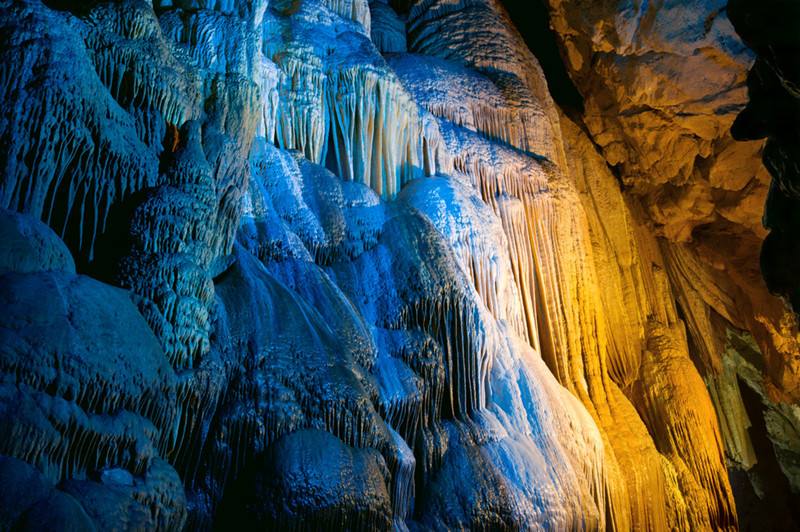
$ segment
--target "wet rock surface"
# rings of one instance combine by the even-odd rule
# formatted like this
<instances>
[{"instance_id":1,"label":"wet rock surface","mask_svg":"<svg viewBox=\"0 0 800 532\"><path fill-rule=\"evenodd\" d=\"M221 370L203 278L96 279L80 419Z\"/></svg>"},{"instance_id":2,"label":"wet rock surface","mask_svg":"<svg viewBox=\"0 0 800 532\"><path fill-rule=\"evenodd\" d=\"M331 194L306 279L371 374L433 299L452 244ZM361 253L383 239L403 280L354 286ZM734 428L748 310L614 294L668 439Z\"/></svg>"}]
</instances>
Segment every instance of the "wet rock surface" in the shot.
<instances>
[{"instance_id":1,"label":"wet rock surface","mask_svg":"<svg viewBox=\"0 0 800 532\"><path fill-rule=\"evenodd\" d=\"M753 60L719 5L626 6L612 17L608 5L550 1L552 20L586 110L568 117L555 105L539 63L498 0L198 2L133 0L74 4L25 0L0 4L0 108L0 238L0 523L4 529L397 529L735 529L738 504L779 474L793 488L797 483L795 322L764 286L753 258L765 233L757 221L769 178L758 162L763 143L737 144L727 132L745 101L745 75ZM760 400L765 411L757 439L745 419ZM728 466L747 472L748 491L735 472L729 481ZM763 458L764 440L776 446L772 461Z\"/></svg>"}]
</instances>

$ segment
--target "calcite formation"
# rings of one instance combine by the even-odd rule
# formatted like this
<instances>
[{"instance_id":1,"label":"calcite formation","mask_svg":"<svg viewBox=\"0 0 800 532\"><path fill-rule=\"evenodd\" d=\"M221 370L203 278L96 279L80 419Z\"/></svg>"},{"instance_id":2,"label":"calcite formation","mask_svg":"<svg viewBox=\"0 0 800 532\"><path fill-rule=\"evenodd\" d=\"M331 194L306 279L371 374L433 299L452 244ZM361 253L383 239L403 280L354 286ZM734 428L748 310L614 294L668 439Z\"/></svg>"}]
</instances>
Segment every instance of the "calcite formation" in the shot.
<instances>
[{"instance_id":1,"label":"calcite formation","mask_svg":"<svg viewBox=\"0 0 800 532\"><path fill-rule=\"evenodd\" d=\"M792 149L774 149L778 142L791 143L797 123L790 81L766 104L764 85L777 87L792 76L795 46L796 8L780 3L787 29L768 27L763 13L777 14L781 9L755 7L748 2L700 2L596 4L579 9L575 2L550 0L551 25L560 43L567 68L584 99L584 109L577 112L594 142L621 181L627 196L641 206L660 239L675 297L688 329L694 358L712 394L719 419L727 422L725 441L729 459L741 469L749 471L757 460L751 453L747 419L736 379L744 383L760 397L759 416L769 417L796 404L798 389L798 333L796 316L778 294L792 301L794 286L786 275L795 245L783 223L790 200L785 200L784 183L792 180ZM761 352L752 359L754 373L731 371L731 336L749 338L747 351ZM776 451L781 468L791 481L794 457ZM771 438L776 450L788 447L774 428ZM759 250L763 248L764 279L759 270ZM796 427L796 414L786 414L785 422ZM767 60L756 59L753 53L766 51ZM768 238L761 221L774 231ZM775 134L767 145L759 138ZM733 24L753 50L747 49ZM768 170L776 176L771 185ZM778 114L773 126L766 125Z\"/></svg>"},{"instance_id":2,"label":"calcite formation","mask_svg":"<svg viewBox=\"0 0 800 532\"><path fill-rule=\"evenodd\" d=\"M583 112L556 106L543 69L499 0L331 0L47 2L0 1L0 169L0 427L0 529L285 529L732 530L765 512L765 496L777 501L771 523L794 526L786 507L800 484L799 343L794 314L768 292L757 266L758 248L766 233L758 221L770 178L759 161L762 141L734 142L729 128L746 101L745 77L753 59L718 2L629 3L550 1L551 21L584 104Z\"/></svg>"},{"instance_id":3,"label":"calcite formation","mask_svg":"<svg viewBox=\"0 0 800 532\"><path fill-rule=\"evenodd\" d=\"M700 315L714 312L736 328L752 331L765 357L774 397L797 400L796 327L781 301L770 296L758 270L758 249L766 234L760 219L769 186L769 175L760 163L763 141L735 142L731 136L731 124L747 102L746 75L754 57L737 36L724 8L726 2L677 2L662 6L650 3L625 2L618 6L600 3L578 10L571 1L551 1L552 25L562 42L567 65L581 93L585 95L582 120L609 165L614 167L627 191L639 199L659 235L682 256L674 266L688 283L682 306L702 352L704 364L717 367L721 345L713 340L709 322Z\"/></svg>"}]
</instances>

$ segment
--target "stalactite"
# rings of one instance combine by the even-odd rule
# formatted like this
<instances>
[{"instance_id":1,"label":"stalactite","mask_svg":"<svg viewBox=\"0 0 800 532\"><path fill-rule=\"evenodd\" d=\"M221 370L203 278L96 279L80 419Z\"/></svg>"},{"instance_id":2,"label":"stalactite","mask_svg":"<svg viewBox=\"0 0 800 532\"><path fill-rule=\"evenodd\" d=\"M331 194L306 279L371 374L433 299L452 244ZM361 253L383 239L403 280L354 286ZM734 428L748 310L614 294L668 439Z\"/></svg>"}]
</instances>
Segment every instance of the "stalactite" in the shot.
<instances>
[{"instance_id":1,"label":"stalactite","mask_svg":"<svg viewBox=\"0 0 800 532\"><path fill-rule=\"evenodd\" d=\"M76 6L21 0L0 15L0 91L14 111L0 126L4 179L0 184L3 205L44 220L56 234L0 212L0 234L9 245L0 255L0 295L12 310L0 328L0 400L0 453L25 461L43 474L42 505L103 529L120 522L139 528L221 528L238 516L254 528L307 529L733 529L738 525L724 455L746 470L757 462L742 395L753 390L764 407L763 428L775 444L776 464L797 485L796 407L778 400L791 398L793 327L743 283L749 271L732 267L720 278L701 244L667 242L709 215L704 202L737 157L691 164L678 172L686 179L708 178L710 186L678 190L653 210L621 188L611 167L616 139L601 139L557 111L538 63L498 0L311 0L239 1L137 0ZM692 224L679 218L670 204L693 204ZM74 272L92 273L129 289L129 295ZM730 147L726 139L698 151L702 157ZM759 189L755 178L727 191ZM740 211L718 212L733 224ZM570 63L585 50L566 50Z\"/></svg>"},{"instance_id":2,"label":"stalactite","mask_svg":"<svg viewBox=\"0 0 800 532\"><path fill-rule=\"evenodd\" d=\"M449 179L433 178L416 181L404 190L400 198L427 216L438 230L447 238L461 268L468 276L487 308L497 319L507 321L515 332L523 336L527 335L523 299L511 271L512 255L513 250L510 246L500 220L488 207L470 196L475 193L469 185L469 178L464 175ZM438 208L443 202L451 206L445 213Z\"/></svg>"},{"instance_id":3,"label":"stalactite","mask_svg":"<svg viewBox=\"0 0 800 532\"><path fill-rule=\"evenodd\" d=\"M269 5L281 14L294 13L303 10L313 11L323 8L343 19L357 23L351 27L358 28L359 32L369 35L371 30L370 13L368 0L276 0Z\"/></svg>"},{"instance_id":4,"label":"stalactite","mask_svg":"<svg viewBox=\"0 0 800 532\"><path fill-rule=\"evenodd\" d=\"M169 65L176 65L203 80L190 89L176 82L168 88L197 108L203 99L203 121L187 121L188 116L164 117L166 124L176 124L171 154L163 156L161 187L150 191L134 211L130 223L131 251L120 262L117 278L136 292L140 309L159 338L170 362L181 374L177 389L180 412L175 424L170 455L189 479L198 471L196 452L189 443L203 441L209 418L219 401L229 369L211 344L215 298L212 279L219 257L230 251L239 221L241 197L249 174L245 159L260 117L253 110L264 106L262 89L269 89L270 79L255 80L256 65L248 57L259 49L260 24L265 6L253 5L234 14L222 5L222 13L202 11L181 12L162 5L164 12L148 39L151 47L159 49ZM243 54L230 53L231 39L237 37ZM92 11L100 19L114 18L103 11ZM125 45L134 49L138 41L132 40ZM129 105L145 105L136 100ZM111 51L126 47L114 46Z\"/></svg>"},{"instance_id":5,"label":"stalactite","mask_svg":"<svg viewBox=\"0 0 800 532\"><path fill-rule=\"evenodd\" d=\"M595 258L596 267L601 268L604 263L618 264L618 271L605 273L606 278L613 278L623 292L637 294L631 301L637 303L621 316L613 301L603 298L609 324L619 328L616 324L635 316L637 328L628 333L626 344L617 340L610 354L610 373L621 385L632 386L634 390L652 389L656 382L673 392L660 394L659 405L635 391L626 393L654 437L655 446L672 463L665 470L666 480L671 483L676 479L678 483L667 491L676 493L669 518L688 522L692 526L706 526L697 523L710 523L719 527L735 526L736 519L726 473L722 470L723 459L719 435L710 399L701 385L701 379L689 356L689 344L685 335L680 332L684 327L671 300L664 296L669 289L663 258L652 236L648 239L637 227L636 216L623 201L610 173L595 162L598 158L593 148L589 147L570 123L561 123L567 141L585 156L576 159L571 168L589 214L603 202L616 202L621 218L589 219L590 237L602 255L630 253L628 260L602 261ZM684 500L696 499L701 493L709 499L701 506L707 513L686 502L684 517L678 510L683 506L677 496L681 493ZM666 352L654 354L646 350L642 356L636 342L643 332L647 350L654 341ZM612 236L626 233L632 237L632 245L611 241ZM692 453L672 450L691 445ZM683 423L692 427L672 430L673 426ZM629 228L626 230L612 229L612 224ZM662 376L654 380L654 366ZM697 435L689 439L688 432Z\"/></svg>"},{"instance_id":6,"label":"stalactite","mask_svg":"<svg viewBox=\"0 0 800 532\"><path fill-rule=\"evenodd\" d=\"M390 428L390 433L397 449L396 454L389 459L387 465L392 476L391 492L393 513L393 522L395 527L402 529L405 525L406 520L412 517L415 484L414 479L416 460L414 455L406 442L400 435Z\"/></svg>"},{"instance_id":7,"label":"stalactite","mask_svg":"<svg viewBox=\"0 0 800 532\"><path fill-rule=\"evenodd\" d=\"M112 96L124 109L155 109L166 123L179 126L187 120L196 118L201 95L199 88L200 80L175 58L163 36L158 20L149 6L128 4L124 6L100 6L93 8L86 20L89 27L85 39L90 58L99 77ZM140 129L140 136L150 140L149 145L162 139Z\"/></svg>"},{"instance_id":8,"label":"stalactite","mask_svg":"<svg viewBox=\"0 0 800 532\"><path fill-rule=\"evenodd\" d=\"M424 151L427 143L425 123L418 113L416 106L396 80L386 72L377 72L361 67L340 70L335 76L329 76L328 99L330 138L327 149L332 151L337 161L337 174L345 180L356 180L368 185L383 197L393 198L407 181L426 175L425 160L432 160L436 157Z\"/></svg>"},{"instance_id":9,"label":"stalactite","mask_svg":"<svg viewBox=\"0 0 800 532\"><path fill-rule=\"evenodd\" d=\"M322 69L322 61L307 49L299 47L272 56L273 60L282 72L281 82L278 86L279 94L276 116L275 141L278 146L284 149L300 150L310 160L319 162L323 154L326 130L325 99L325 89L327 78Z\"/></svg>"},{"instance_id":10,"label":"stalactite","mask_svg":"<svg viewBox=\"0 0 800 532\"><path fill-rule=\"evenodd\" d=\"M464 64L489 77L496 86L503 98L513 106L520 106L525 136L513 136L522 150L544 156L562 166L565 162L564 152L559 142L558 118L544 79L540 66L512 25L508 23L508 16L497 0L451 2L435 0L414 2L410 10L408 23L409 51L450 60ZM526 115L538 118L534 125L525 123ZM487 125L496 122L490 118ZM512 55L507 50L515 50Z\"/></svg>"},{"instance_id":11,"label":"stalactite","mask_svg":"<svg viewBox=\"0 0 800 532\"><path fill-rule=\"evenodd\" d=\"M95 258L96 241L107 229L112 208L121 204L133 194L155 183L157 163L155 156L137 136L133 119L122 111L98 79L83 40L78 32L67 24L64 16L40 5L26 4L7 10L3 18L5 41L3 45L4 60L0 69L0 82L6 102L18 111L2 127L4 177L0 196L4 207L31 214L47 222L75 251L82 265ZM66 28L55 38L46 38L44 29L53 26ZM29 91L22 88L33 83L39 89ZM32 65L27 68L17 69L15 65ZM32 64L37 66L35 79Z\"/></svg>"},{"instance_id":12,"label":"stalactite","mask_svg":"<svg viewBox=\"0 0 800 532\"><path fill-rule=\"evenodd\" d=\"M513 79L506 82L492 79L455 62L424 55L403 54L390 57L388 62L420 105L436 116L473 131L479 132L491 139L503 142L524 151L534 150L536 146L546 146L546 130L541 127L548 119L541 106L528 96L513 97L507 93L514 85Z\"/></svg>"},{"instance_id":13,"label":"stalactite","mask_svg":"<svg viewBox=\"0 0 800 532\"><path fill-rule=\"evenodd\" d=\"M485 203L490 206L501 221L508 245L508 255L516 284L516 291L521 301L513 304L524 312L525 330L515 324L515 329L526 337L532 346L539 346L536 301L535 260L532 246L533 238L526 212L524 199L547 189L548 166L538 159L497 144L489 142L466 130L442 122L440 129L443 133L444 143L452 152L452 164L455 170L466 175Z\"/></svg>"},{"instance_id":14,"label":"stalactite","mask_svg":"<svg viewBox=\"0 0 800 532\"><path fill-rule=\"evenodd\" d=\"M344 18L348 18L359 23L366 35L370 35L371 29L371 14L367 0L323 0L324 5Z\"/></svg>"},{"instance_id":15,"label":"stalactite","mask_svg":"<svg viewBox=\"0 0 800 532\"><path fill-rule=\"evenodd\" d=\"M642 363L642 379L634 385L633 394L647 424L655 433L655 441L660 450L675 466L678 476L678 484L685 497L706 499L703 504L687 506L690 526L723 529L736 529L737 522L726 471L719 465L724 462L723 447L712 404L705 391L703 383L688 357L680 353L681 345L685 345L685 338L674 327L671 331L657 325L649 330L647 348ZM678 410L682 417L676 417L672 412Z\"/></svg>"},{"instance_id":16,"label":"stalactite","mask_svg":"<svg viewBox=\"0 0 800 532\"><path fill-rule=\"evenodd\" d=\"M390 324L390 328L421 329L433 335L442 346L444 353L446 381L448 382L444 400L444 409L448 416L455 418L466 418L474 411L485 407L488 372L491 363L490 354L485 351L484 339L477 329L477 311L465 299L459 299L446 297L441 300L424 300L412 302L400 315L395 323Z\"/></svg>"},{"instance_id":17,"label":"stalactite","mask_svg":"<svg viewBox=\"0 0 800 532\"><path fill-rule=\"evenodd\" d=\"M384 198L393 198L405 183L414 178L437 173L437 163L442 157L436 124L420 110L382 59L363 55L362 47L370 45L365 37L345 32L331 32L330 37L339 45L329 53L308 44L299 37L313 31L307 15L299 16L290 22L278 19L277 24L287 24L297 31L297 37L282 47L269 46L266 55L274 60L282 72L276 121L275 143L282 148L300 150L313 162L324 163L344 179L366 183Z\"/></svg>"},{"instance_id":18,"label":"stalactite","mask_svg":"<svg viewBox=\"0 0 800 532\"><path fill-rule=\"evenodd\" d=\"M209 165L197 155L201 153L199 125L192 122L181 130L185 143L183 149L177 152L173 166L167 177L169 184L159 189L139 206L133 217L131 230L135 252L125 259L120 275L124 283L131 285L141 298L140 307L164 346L168 359L178 369L194 368L210 348L208 337L210 328L208 319L214 291L207 269L213 257L213 249L207 246L214 230L207 223L214 211L216 198Z\"/></svg>"}]
</instances>

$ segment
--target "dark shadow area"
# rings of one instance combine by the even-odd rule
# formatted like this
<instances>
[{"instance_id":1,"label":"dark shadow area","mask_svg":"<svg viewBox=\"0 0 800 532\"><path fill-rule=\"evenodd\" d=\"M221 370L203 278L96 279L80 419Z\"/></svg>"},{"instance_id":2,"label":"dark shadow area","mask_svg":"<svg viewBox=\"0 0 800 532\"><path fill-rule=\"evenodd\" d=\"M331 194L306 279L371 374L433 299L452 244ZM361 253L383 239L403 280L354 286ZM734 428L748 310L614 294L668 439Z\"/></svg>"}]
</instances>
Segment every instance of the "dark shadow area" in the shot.
<instances>
[{"instance_id":1,"label":"dark shadow area","mask_svg":"<svg viewBox=\"0 0 800 532\"><path fill-rule=\"evenodd\" d=\"M773 178L765 209L764 224L771 231L764 242L761 254L761 268L766 282L771 292L787 297L796 312L800 310L800 277L796 273L796 265L800 260L800 3L795 0L731 0L728 4L728 14L738 34L756 54L756 60L749 73L747 82L749 101L734 123L731 132L735 139L742 140L768 138L763 154L763 161Z\"/></svg>"},{"instance_id":2,"label":"dark shadow area","mask_svg":"<svg viewBox=\"0 0 800 532\"><path fill-rule=\"evenodd\" d=\"M576 113L583 114L583 98L573 83L566 69L558 44L556 34L549 26L549 11L543 0L502 0L503 4L509 13L514 24L525 40L528 47L537 58L543 70L552 96L556 103L568 114Z\"/></svg>"},{"instance_id":3,"label":"dark shadow area","mask_svg":"<svg viewBox=\"0 0 800 532\"><path fill-rule=\"evenodd\" d=\"M731 485L736 503L741 531L784 531L800 529L800 497L791 493L788 481L781 470L776 458L772 442L768 439L761 398L745 383L740 380L739 385L743 402L752 425L748 431L759 462L748 471L729 469Z\"/></svg>"}]
</instances>

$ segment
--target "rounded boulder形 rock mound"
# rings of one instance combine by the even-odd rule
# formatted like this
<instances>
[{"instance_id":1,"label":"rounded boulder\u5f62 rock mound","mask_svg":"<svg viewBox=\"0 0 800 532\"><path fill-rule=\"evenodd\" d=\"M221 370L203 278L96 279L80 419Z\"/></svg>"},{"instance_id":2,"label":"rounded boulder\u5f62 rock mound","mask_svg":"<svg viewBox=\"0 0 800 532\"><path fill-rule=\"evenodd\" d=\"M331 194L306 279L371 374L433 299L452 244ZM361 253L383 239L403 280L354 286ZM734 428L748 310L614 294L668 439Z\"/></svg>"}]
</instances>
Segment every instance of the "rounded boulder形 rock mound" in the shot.
<instances>
[{"instance_id":1,"label":"rounded boulder\u5f62 rock mound","mask_svg":"<svg viewBox=\"0 0 800 532\"><path fill-rule=\"evenodd\" d=\"M6 530L13 529L32 530L55 529L94 530L93 524L79 504L71 497L63 493L58 493L52 484L33 467L24 461L0 455L0 529ZM62 527L55 526L60 520Z\"/></svg>"},{"instance_id":2,"label":"rounded boulder\u5f62 rock mound","mask_svg":"<svg viewBox=\"0 0 800 532\"><path fill-rule=\"evenodd\" d=\"M75 267L71 254L66 246L48 226L31 217L0 208L0 241L2 245L0 249L0 275L10 272L26 273L42 271L62 271L75 273Z\"/></svg>"},{"instance_id":3,"label":"rounded boulder\u5f62 rock mound","mask_svg":"<svg viewBox=\"0 0 800 532\"><path fill-rule=\"evenodd\" d=\"M109 525L123 522L142 529L181 527L186 515L184 491L176 471L158 456L169 448L176 415L176 377L156 339L125 291L76 273L66 247L50 229L30 217L12 213L0 215L0 228L7 244L3 266L17 271L0 272L0 429L5 435L0 441L0 486L10 489L0 494L1 523L22 530L80 530L109 529ZM129 487L112 489L106 479L129 477ZM161 509L154 515L147 507L155 504Z\"/></svg>"},{"instance_id":4,"label":"rounded boulder\u5f62 rock mound","mask_svg":"<svg viewBox=\"0 0 800 532\"><path fill-rule=\"evenodd\" d=\"M365 530L389 530L392 522L391 501L386 486L390 473L381 455L373 449L362 449L350 447L328 432L317 430L301 430L280 438L275 442L253 471L246 473L226 500L220 514L221 524L237 523L247 530L265 529L284 530L308 529Z\"/></svg>"}]
</instances>

